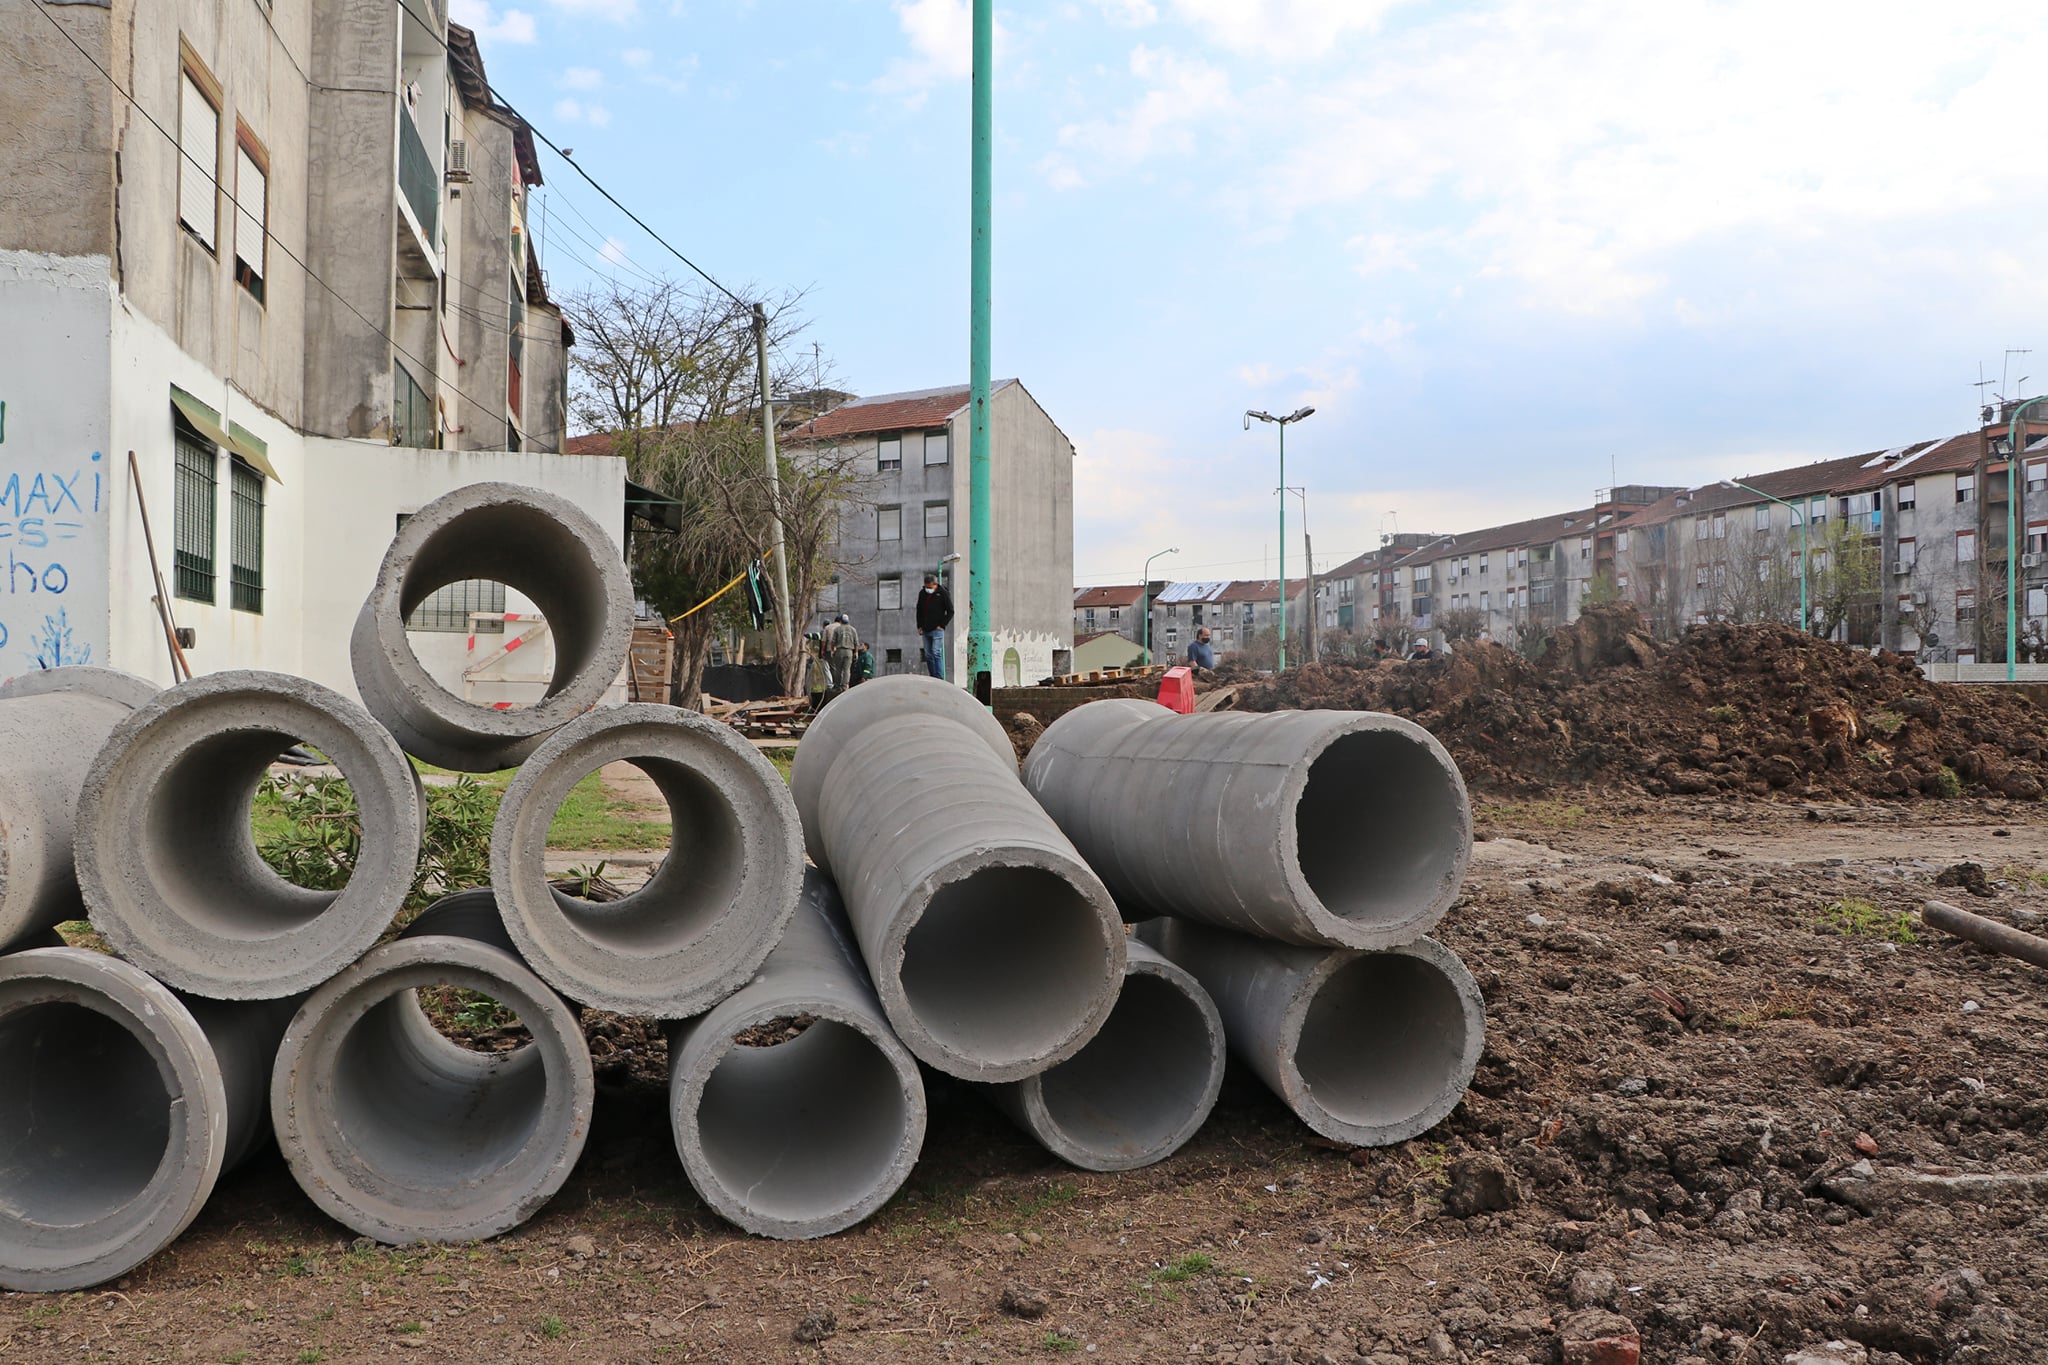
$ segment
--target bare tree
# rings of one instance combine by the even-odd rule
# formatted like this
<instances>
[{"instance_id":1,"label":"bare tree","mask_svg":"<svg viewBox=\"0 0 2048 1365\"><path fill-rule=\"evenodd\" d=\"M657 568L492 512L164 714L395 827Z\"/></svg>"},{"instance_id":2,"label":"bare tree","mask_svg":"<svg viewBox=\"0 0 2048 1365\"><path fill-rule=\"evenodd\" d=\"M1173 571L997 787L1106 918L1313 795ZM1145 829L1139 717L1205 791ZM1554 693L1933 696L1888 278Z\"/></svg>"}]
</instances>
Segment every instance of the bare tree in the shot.
<instances>
[{"instance_id":1,"label":"bare tree","mask_svg":"<svg viewBox=\"0 0 2048 1365\"><path fill-rule=\"evenodd\" d=\"M1873 600L1879 586L1882 567L1882 544L1848 519L1830 520L1810 533L1808 573L1809 620L1812 633L1830 639L1857 606Z\"/></svg>"},{"instance_id":2,"label":"bare tree","mask_svg":"<svg viewBox=\"0 0 2048 1365\"><path fill-rule=\"evenodd\" d=\"M1475 640L1486 630L1488 614L1475 607L1459 607L1445 610L1437 614L1435 622L1446 640L1454 642Z\"/></svg>"},{"instance_id":3,"label":"bare tree","mask_svg":"<svg viewBox=\"0 0 2048 1365\"><path fill-rule=\"evenodd\" d=\"M1738 624L1795 621L1798 596L1796 557L1789 560L1769 534L1745 527L1734 530L1726 541L1722 565L1726 570L1711 584L1707 600L1712 616Z\"/></svg>"}]
</instances>

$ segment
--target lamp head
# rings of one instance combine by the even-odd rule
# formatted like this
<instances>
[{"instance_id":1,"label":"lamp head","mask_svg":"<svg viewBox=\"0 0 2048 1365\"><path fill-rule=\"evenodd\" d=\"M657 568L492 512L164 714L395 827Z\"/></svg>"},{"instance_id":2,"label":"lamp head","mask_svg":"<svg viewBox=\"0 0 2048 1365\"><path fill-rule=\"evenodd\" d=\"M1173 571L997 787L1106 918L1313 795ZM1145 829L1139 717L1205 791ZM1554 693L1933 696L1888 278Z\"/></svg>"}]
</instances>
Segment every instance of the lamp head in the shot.
<instances>
[{"instance_id":1,"label":"lamp head","mask_svg":"<svg viewBox=\"0 0 2048 1365\"><path fill-rule=\"evenodd\" d=\"M1248 431L1251 420L1256 419L1264 422L1271 423L1281 420L1262 410L1247 410L1244 425Z\"/></svg>"},{"instance_id":2,"label":"lamp head","mask_svg":"<svg viewBox=\"0 0 2048 1365\"><path fill-rule=\"evenodd\" d=\"M1314 413L1315 409L1311 406L1304 406L1299 408L1283 420L1287 422L1295 422L1306 418Z\"/></svg>"}]
</instances>

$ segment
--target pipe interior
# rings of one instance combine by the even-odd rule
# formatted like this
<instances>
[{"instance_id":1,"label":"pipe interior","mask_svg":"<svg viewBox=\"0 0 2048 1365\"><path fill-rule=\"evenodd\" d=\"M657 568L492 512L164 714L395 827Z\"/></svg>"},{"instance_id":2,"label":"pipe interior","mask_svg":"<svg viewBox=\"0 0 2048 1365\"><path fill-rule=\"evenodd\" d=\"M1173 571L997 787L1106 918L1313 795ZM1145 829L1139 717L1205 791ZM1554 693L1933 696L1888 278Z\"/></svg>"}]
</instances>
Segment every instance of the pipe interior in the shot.
<instances>
[{"instance_id":1,"label":"pipe interior","mask_svg":"<svg viewBox=\"0 0 2048 1365\"><path fill-rule=\"evenodd\" d=\"M113 1215L144 1194L168 1158L172 1133L173 1099L155 1059L124 1022L85 1005L49 1001L15 1010L0 1018L0 1221L49 1226L79 1226Z\"/></svg>"},{"instance_id":2,"label":"pipe interior","mask_svg":"<svg viewBox=\"0 0 2048 1365\"><path fill-rule=\"evenodd\" d=\"M1401 924L1411 921L1442 894L1459 857L1466 827L1455 777L1424 744L1394 731L1362 731L1341 736L1314 758L1295 813L1299 869L1312 891L1329 912L1352 922Z\"/></svg>"},{"instance_id":3,"label":"pipe interior","mask_svg":"<svg viewBox=\"0 0 2048 1365\"><path fill-rule=\"evenodd\" d=\"M148 796L139 851L154 889L181 920L213 936L255 941L291 933L315 921L339 896L340 890L314 890L292 884L270 867L258 853L252 827L252 807L260 784L279 754L302 741L303 737L276 730L224 730L206 736L170 758Z\"/></svg>"},{"instance_id":4,"label":"pipe interior","mask_svg":"<svg viewBox=\"0 0 2048 1365\"><path fill-rule=\"evenodd\" d=\"M761 1216L788 1221L827 1219L860 1203L891 1177L901 1157L910 1120L903 1083L887 1056L860 1031L844 1023L820 1019L794 1038L771 1046L729 1046L719 1058L705 1084L696 1120L705 1163L720 1186Z\"/></svg>"},{"instance_id":5,"label":"pipe interior","mask_svg":"<svg viewBox=\"0 0 2048 1365\"><path fill-rule=\"evenodd\" d=\"M732 801L709 774L677 761L644 757L625 759L653 779L668 804L672 828L670 848L646 884L618 901L596 903L555 890L554 899L564 917L589 939L610 951L653 954L675 952L703 937L722 919L740 892L745 876L746 839Z\"/></svg>"},{"instance_id":6,"label":"pipe interior","mask_svg":"<svg viewBox=\"0 0 2048 1365\"><path fill-rule=\"evenodd\" d=\"M1402 953L1368 953L1338 969L1325 981L1308 1008L1293 1061L1315 1101L1338 1121L1361 1126L1385 1126L1411 1119L1441 1097L1448 1086L1456 1086L1471 1024L1454 983L1425 959Z\"/></svg>"},{"instance_id":7,"label":"pipe interior","mask_svg":"<svg viewBox=\"0 0 2048 1365\"><path fill-rule=\"evenodd\" d=\"M1126 978L1117 1004L1102 1030L1076 1056L1044 1073L1039 1086L1048 1116L1078 1147L1112 1156L1139 1156L1159 1149L1177 1139L1207 1091L1213 1070L1220 1064L1205 1016L1195 1001L1171 981L1151 973L1132 973Z\"/></svg>"},{"instance_id":8,"label":"pipe interior","mask_svg":"<svg viewBox=\"0 0 2048 1365\"><path fill-rule=\"evenodd\" d=\"M455 582L476 579L502 583L532 600L550 628L555 663L545 696L553 697L590 666L612 617L606 581L590 547L570 528L540 509L518 503L480 505L453 517L425 538L415 551L400 582L400 617L407 618L432 593Z\"/></svg>"},{"instance_id":9,"label":"pipe interior","mask_svg":"<svg viewBox=\"0 0 2048 1365\"><path fill-rule=\"evenodd\" d=\"M938 889L905 939L899 980L909 1006L929 1036L954 1052L994 1067L1042 1057L1072 1037L1100 1002L1111 946L1106 939L1108 928L1086 896L1063 877L1040 867L985 867Z\"/></svg>"},{"instance_id":10,"label":"pipe interior","mask_svg":"<svg viewBox=\"0 0 2048 1365\"><path fill-rule=\"evenodd\" d=\"M336 1053L331 1108L340 1142L386 1185L436 1193L484 1189L492 1174L515 1161L537 1130L544 1112L548 1080L544 1050L530 1046L503 1053L474 1052L443 1037L420 1009L413 991L400 988L370 1008L351 1026Z\"/></svg>"}]
</instances>

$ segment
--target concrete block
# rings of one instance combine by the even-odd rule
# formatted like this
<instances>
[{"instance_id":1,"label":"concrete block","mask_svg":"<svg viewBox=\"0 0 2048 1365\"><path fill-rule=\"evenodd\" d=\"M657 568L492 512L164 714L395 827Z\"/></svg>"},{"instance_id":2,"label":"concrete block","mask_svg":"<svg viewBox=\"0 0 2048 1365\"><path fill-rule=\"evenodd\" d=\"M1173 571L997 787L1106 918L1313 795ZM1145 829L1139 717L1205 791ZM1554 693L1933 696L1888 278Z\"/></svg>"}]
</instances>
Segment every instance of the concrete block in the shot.
<instances>
[{"instance_id":1,"label":"concrete block","mask_svg":"<svg viewBox=\"0 0 2048 1365\"><path fill-rule=\"evenodd\" d=\"M572 1000L616 1012L673 1020L701 1013L749 981L789 924L802 887L803 854L797 814L788 787L770 763L732 728L693 713L655 704L632 704L587 714L553 734L523 766L503 797L492 838L491 876L510 936L533 969ZM571 788L589 773L616 760L632 763L651 778L668 801L674 830L668 855L646 885L618 902L592 903L550 889L545 866L547 828Z\"/></svg>"}]
</instances>

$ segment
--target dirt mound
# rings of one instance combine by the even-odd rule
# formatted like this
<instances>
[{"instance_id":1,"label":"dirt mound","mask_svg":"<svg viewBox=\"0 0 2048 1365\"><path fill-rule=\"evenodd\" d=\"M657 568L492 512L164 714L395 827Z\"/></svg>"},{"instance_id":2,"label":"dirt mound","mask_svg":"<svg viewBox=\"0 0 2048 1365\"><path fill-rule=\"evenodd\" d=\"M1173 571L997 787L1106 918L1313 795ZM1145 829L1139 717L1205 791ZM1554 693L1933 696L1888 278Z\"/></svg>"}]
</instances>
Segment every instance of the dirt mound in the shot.
<instances>
[{"instance_id":1,"label":"dirt mound","mask_svg":"<svg viewBox=\"0 0 2048 1365\"><path fill-rule=\"evenodd\" d=\"M1910 660L1883 650L1874 655L1812 638L1789 626L1716 624L1692 629L1673 644L1655 641L1632 606L1601 606L1556 633L1535 661L1493 643L1460 644L1451 657L1419 663L1308 666L1239 692L1238 709L1332 708L1388 711L1415 720L1446 745L1474 788L1511 794L1575 783L1637 788L1649 794L1786 793L1808 798L1952 796L1969 789L2026 799L2040 798L2048 773L2043 711L2024 696L1999 689L1927 682Z\"/></svg>"}]
</instances>

